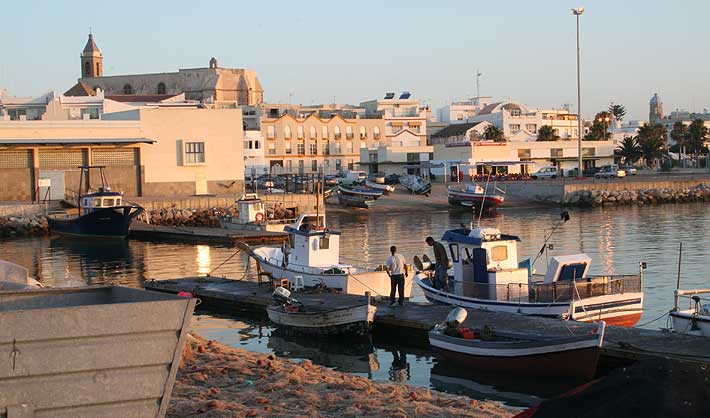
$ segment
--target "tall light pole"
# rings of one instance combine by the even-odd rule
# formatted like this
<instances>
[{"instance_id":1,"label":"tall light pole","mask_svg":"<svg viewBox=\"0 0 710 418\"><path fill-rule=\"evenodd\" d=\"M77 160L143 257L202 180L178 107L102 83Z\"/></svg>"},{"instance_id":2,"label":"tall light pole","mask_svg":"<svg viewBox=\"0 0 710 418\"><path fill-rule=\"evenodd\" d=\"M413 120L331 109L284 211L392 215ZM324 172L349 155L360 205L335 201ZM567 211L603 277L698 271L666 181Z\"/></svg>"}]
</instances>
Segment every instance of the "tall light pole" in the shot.
<instances>
[{"instance_id":1,"label":"tall light pole","mask_svg":"<svg viewBox=\"0 0 710 418\"><path fill-rule=\"evenodd\" d=\"M578 114L578 177L583 177L582 144L582 137L583 131L582 122L581 99L580 62L580 47L579 24L579 18L585 10L582 6L575 9L571 9L572 14L576 16L576 42L577 48L576 52L577 62L577 88L578 108L577 106Z\"/></svg>"}]
</instances>

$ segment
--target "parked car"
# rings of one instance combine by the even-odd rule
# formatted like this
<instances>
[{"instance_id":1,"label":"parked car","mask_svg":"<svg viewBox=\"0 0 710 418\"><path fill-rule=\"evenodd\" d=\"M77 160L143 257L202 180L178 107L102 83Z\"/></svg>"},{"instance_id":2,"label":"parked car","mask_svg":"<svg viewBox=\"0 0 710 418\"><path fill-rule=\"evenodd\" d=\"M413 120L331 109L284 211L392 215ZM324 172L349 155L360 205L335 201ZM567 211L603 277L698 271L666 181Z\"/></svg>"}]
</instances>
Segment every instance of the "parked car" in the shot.
<instances>
[{"instance_id":1,"label":"parked car","mask_svg":"<svg viewBox=\"0 0 710 418\"><path fill-rule=\"evenodd\" d=\"M586 177L592 177L600 171L601 171L601 168L599 167L590 167L583 170L583 176Z\"/></svg>"},{"instance_id":2,"label":"parked car","mask_svg":"<svg viewBox=\"0 0 710 418\"><path fill-rule=\"evenodd\" d=\"M335 186L339 183L338 182L339 177L335 175L326 175L325 178L325 185L330 186Z\"/></svg>"},{"instance_id":3,"label":"parked car","mask_svg":"<svg viewBox=\"0 0 710 418\"><path fill-rule=\"evenodd\" d=\"M340 179L340 183L344 185L348 186L356 184L363 184L367 178L367 173L363 171L347 171L344 177Z\"/></svg>"},{"instance_id":4,"label":"parked car","mask_svg":"<svg viewBox=\"0 0 710 418\"><path fill-rule=\"evenodd\" d=\"M614 165L606 165L601 167L601 170L594 175L594 179L599 179L603 178L607 179L614 178L621 178L626 176L626 170L620 169L617 165L613 164Z\"/></svg>"},{"instance_id":5,"label":"parked car","mask_svg":"<svg viewBox=\"0 0 710 418\"><path fill-rule=\"evenodd\" d=\"M558 168L554 166L548 166L540 168L537 172L535 172L530 176L534 179L545 179L547 178L552 179L556 179L558 176Z\"/></svg>"},{"instance_id":6,"label":"parked car","mask_svg":"<svg viewBox=\"0 0 710 418\"><path fill-rule=\"evenodd\" d=\"M386 176L385 177L385 184L390 185L394 185L399 184L400 175L394 173Z\"/></svg>"},{"instance_id":7,"label":"parked car","mask_svg":"<svg viewBox=\"0 0 710 418\"><path fill-rule=\"evenodd\" d=\"M385 184L385 175L381 173L372 173L368 175L368 180L375 183L380 184Z\"/></svg>"},{"instance_id":8,"label":"parked car","mask_svg":"<svg viewBox=\"0 0 710 418\"><path fill-rule=\"evenodd\" d=\"M626 173L626 175L637 175L637 170L635 167L628 165L624 166L619 167L624 170Z\"/></svg>"}]
</instances>

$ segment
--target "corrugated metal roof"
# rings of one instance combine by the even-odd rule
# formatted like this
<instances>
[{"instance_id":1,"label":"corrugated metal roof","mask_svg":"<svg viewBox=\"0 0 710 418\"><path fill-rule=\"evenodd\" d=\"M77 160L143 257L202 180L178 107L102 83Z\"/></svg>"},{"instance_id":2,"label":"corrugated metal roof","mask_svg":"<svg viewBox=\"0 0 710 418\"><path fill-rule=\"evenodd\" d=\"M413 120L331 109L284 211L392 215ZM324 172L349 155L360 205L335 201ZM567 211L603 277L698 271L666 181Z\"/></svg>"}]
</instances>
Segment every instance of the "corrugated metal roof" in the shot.
<instances>
[{"instance_id":1,"label":"corrugated metal roof","mask_svg":"<svg viewBox=\"0 0 710 418\"><path fill-rule=\"evenodd\" d=\"M61 145L84 144L122 144L145 143L151 144L157 141L146 138L45 138L41 139L27 138L0 138L0 145Z\"/></svg>"}]
</instances>

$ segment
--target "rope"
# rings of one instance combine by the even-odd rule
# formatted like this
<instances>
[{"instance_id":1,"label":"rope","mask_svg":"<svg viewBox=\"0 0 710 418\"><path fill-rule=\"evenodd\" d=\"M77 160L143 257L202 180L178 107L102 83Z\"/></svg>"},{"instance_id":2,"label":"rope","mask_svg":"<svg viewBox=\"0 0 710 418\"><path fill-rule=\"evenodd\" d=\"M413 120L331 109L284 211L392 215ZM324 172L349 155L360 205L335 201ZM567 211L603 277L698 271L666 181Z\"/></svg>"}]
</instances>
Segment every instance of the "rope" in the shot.
<instances>
[{"instance_id":1,"label":"rope","mask_svg":"<svg viewBox=\"0 0 710 418\"><path fill-rule=\"evenodd\" d=\"M670 313L671 311L667 312L665 312L660 316L654 319L644 323L633 326L633 328L639 328L647 325L661 319Z\"/></svg>"},{"instance_id":2,"label":"rope","mask_svg":"<svg viewBox=\"0 0 710 418\"><path fill-rule=\"evenodd\" d=\"M233 254L221 263L216 267L208 272L207 276L211 276L213 272L217 270L218 269L235 256L239 253L240 253L240 250L238 248Z\"/></svg>"}]
</instances>

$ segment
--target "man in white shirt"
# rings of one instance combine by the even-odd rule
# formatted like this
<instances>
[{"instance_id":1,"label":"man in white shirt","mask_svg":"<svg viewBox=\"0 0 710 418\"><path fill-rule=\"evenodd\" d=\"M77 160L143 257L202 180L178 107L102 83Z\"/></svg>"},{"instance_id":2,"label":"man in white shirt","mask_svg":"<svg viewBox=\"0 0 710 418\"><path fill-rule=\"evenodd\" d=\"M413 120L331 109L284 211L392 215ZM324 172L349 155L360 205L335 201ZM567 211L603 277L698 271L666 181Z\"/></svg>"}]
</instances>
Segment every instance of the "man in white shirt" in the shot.
<instances>
[{"instance_id":1,"label":"man in white shirt","mask_svg":"<svg viewBox=\"0 0 710 418\"><path fill-rule=\"evenodd\" d=\"M402 255L396 254L396 246L391 246L390 249L392 255L387 259L386 268L391 280L390 305L392 307L395 303L395 295L397 288L399 295L399 305L402 306L404 299L404 288L405 278L408 274L408 267L405 259Z\"/></svg>"}]
</instances>

